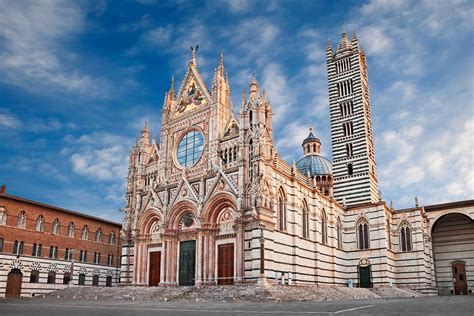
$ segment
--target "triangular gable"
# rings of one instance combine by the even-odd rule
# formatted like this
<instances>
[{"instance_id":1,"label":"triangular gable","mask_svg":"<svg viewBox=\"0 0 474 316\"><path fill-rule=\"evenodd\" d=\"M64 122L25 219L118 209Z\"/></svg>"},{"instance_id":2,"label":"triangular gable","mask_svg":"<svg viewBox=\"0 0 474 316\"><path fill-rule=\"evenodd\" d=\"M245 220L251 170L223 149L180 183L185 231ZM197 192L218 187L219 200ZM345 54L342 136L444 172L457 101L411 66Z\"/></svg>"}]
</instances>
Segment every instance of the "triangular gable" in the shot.
<instances>
[{"instance_id":1,"label":"triangular gable","mask_svg":"<svg viewBox=\"0 0 474 316\"><path fill-rule=\"evenodd\" d=\"M208 105L211 101L211 96L209 90L204 82L197 69L193 64L190 64L187 72L184 78L180 88L178 92L177 98L172 111L172 116L179 116L183 114L188 111L201 107Z\"/></svg>"},{"instance_id":2,"label":"triangular gable","mask_svg":"<svg viewBox=\"0 0 474 316\"><path fill-rule=\"evenodd\" d=\"M144 202L145 207L142 209L145 210L152 207L154 207L160 209L164 208L163 207L163 205L162 201L156 193L152 190L147 194L147 195L145 198L145 204Z\"/></svg>"},{"instance_id":3,"label":"triangular gable","mask_svg":"<svg viewBox=\"0 0 474 316\"><path fill-rule=\"evenodd\" d=\"M195 193L193 189L187 180L183 177L182 178L182 179L176 190L176 194L173 195L171 204L169 205L173 205L178 201L182 199L189 199L198 202L198 198Z\"/></svg>"},{"instance_id":4,"label":"triangular gable","mask_svg":"<svg viewBox=\"0 0 474 316\"><path fill-rule=\"evenodd\" d=\"M216 191L225 191L229 192L233 194L237 197L238 193L238 189L237 186L230 177L221 170L220 171L219 169L218 174L209 190L208 191L204 200L204 204Z\"/></svg>"},{"instance_id":5,"label":"triangular gable","mask_svg":"<svg viewBox=\"0 0 474 316\"><path fill-rule=\"evenodd\" d=\"M229 118L226 124L222 135L225 138L237 135L239 134L239 127L238 123L233 114L232 112L230 117L229 115Z\"/></svg>"}]
</instances>

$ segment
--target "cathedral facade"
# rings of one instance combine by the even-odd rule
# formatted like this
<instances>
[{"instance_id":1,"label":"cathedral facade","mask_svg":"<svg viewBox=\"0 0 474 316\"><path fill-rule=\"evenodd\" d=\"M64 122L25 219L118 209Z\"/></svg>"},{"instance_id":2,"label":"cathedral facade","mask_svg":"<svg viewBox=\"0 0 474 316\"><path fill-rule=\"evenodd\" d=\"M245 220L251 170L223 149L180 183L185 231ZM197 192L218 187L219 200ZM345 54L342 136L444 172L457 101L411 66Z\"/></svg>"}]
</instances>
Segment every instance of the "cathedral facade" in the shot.
<instances>
[{"instance_id":1,"label":"cathedral facade","mask_svg":"<svg viewBox=\"0 0 474 316\"><path fill-rule=\"evenodd\" d=\"M402 286L422 290L440 290L466 294L474 285L474 200L428 206L415 204L413 208L396 210L381 199L378 187L366 60L355 33L350 40L344 33L335 49L328 42L327 53L328 80L332 143L332 162L320 155L321 142L311 129L302 143L301 159L290 165L281 158L274 143L270 101L254 76L250 83L248 93L243 92L239 114L234 113L230 98L229 78L225 72L222 53L209 89L199 73L195 48L179 90L175 94L174 81L164 97L160 137L150 139L149 130L146 124L131 151L122 238L121 283L152 286L219 285L242 283L307 285Z\"/></svg>"}]
</instances>

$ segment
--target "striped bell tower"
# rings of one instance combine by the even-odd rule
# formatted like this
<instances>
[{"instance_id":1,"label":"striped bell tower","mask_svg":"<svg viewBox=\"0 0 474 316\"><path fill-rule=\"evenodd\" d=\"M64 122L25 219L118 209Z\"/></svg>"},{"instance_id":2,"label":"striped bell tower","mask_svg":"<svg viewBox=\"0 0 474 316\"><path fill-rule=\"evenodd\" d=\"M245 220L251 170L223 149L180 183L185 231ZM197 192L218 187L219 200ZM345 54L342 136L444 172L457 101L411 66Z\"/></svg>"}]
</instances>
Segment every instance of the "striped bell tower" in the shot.
<instances>
[{"instance_id":1,"label":"striped bell tower","mask_svg":"<svg viewBox=\"0 0 474 316\"><path fill-rule=\"evenodd\" d=\"M328 77L333 161L334 191L334 196L337 201L347 206L376 202L379 198L377 172L375 158L372 123L366 60L364 52L360 47L355 33L353 33L352 40L348 39L347 34L343 33L335 53L329 40L326 50Z\"/></svg>"}]
</instances>

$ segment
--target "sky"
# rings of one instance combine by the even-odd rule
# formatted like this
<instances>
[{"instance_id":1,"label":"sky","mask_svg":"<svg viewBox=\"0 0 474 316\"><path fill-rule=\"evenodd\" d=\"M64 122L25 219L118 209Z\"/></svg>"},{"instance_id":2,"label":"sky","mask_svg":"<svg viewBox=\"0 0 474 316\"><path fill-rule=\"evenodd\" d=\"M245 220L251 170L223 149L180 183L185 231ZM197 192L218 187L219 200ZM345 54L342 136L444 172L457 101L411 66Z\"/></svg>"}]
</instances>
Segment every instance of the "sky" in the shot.
<instances>
[{"instance_id":1,"label":"sky","mask_svg":"<svg viewBox=\"0 0 474 316\"><path fill-rule=\"evenodd\" d=\"M254 1L249 0L169 1L140 0L134 1L0 1L0 184L7 185L7 193L116 221L122 221L129 150L147 120L152 133L160 134L162 100L173 75L179 87L191 56L190 46L200 45L197 54L198 69L209 87L222 50L231 86L231 98L238 112L242 91L247 90L253 74L266 91L274 113L274 138L279 154L289 163L302 157L301 143L308 133L308 126L313 126L322 143L322 154L331 159L329 112L325 52L328 38L335 49L342 32L356 32L367 58L379 183L383 198L394 203L395 208L413 207L415 195L426 205L474 198L474 40L473 31L474 5L471 1L410 1L392 0L354 1Z\"/></svg>"}]
</instances>

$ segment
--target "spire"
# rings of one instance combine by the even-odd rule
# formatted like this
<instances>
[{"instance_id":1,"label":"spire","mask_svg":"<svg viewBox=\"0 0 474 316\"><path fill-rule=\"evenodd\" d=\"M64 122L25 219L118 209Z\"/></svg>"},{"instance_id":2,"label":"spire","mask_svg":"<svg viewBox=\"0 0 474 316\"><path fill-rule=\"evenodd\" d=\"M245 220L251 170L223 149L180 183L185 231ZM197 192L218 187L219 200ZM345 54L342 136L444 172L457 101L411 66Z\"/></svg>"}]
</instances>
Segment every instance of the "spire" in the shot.
<instances>
[{"instance_id":1,"label":"spire","mask_svg":"<svg viewBox=\"0 0 474 316\"><path fill-rule=\"evenodd\" d=\"M223 55L222 50L220 53L218 69L218 74L220 78L224 78L224 70L223 59Z\"/></svg>"},{"instance_id":2,"label":"spire","mask_svg":"<svg viewBox=\"0 0 474 316\"><path fill-rule=\"evenodd\" d=\"M353 48L358 48L359 46L358 40L355 30L352 34L352 37L351 44Z\"/></svg>"},{"instance_id":3,"label":"spire","mask_svg":"<svg viewBox=\"0 0 474 316\"><path fill-rule=\"evenodd\" d=\"M174 76L172 76L171 81L171 83L169 93L169 97L172 101L174 98Z\"/></svg>"},{"instance_id":4,"label":"spire","mask_svg":"<svg viewBox=\"0 0 474 316\"><path fill-rule=\"evenodd\" d=\"M141 142L143 144L149 144L149 131L148 124L146 121L144 127L142 131Z\"/></svg>"},{"instance_id":5,"label":"spire","mask_svg":"<svg viewBox=\"0 0 474 316\"><path fill-rule=\"evenodd\" d=\"M257 75L253 74L253 78L251 83L249 86L249 95L250 99L254 99L254 98L258 97L259 93L259 86L257 81L256 76Z\"/></svg>"},{"instance_id":6,"label":"spire","mask_svg":"<svg viewBox=\"0 0 474 316\"><path fill-rule=\"evenodd\" d=\"M199 45L195 45L197 46L195 48L191 46L192 58L190 62L191 64L195 65L197 64L196 59L196 55Z\"/></svg>"},{"instance_id":7,"label":"spire","mask_svg":"<svg viewBox=\"0 0 474 316\"><path fill-rule=\"evenodd\" d=\"M339 43L336 50L336 54L342 53L348 50L352 50L352 46L347 36L347 32L343 32Z\"/></svg>"}]
</instances>

